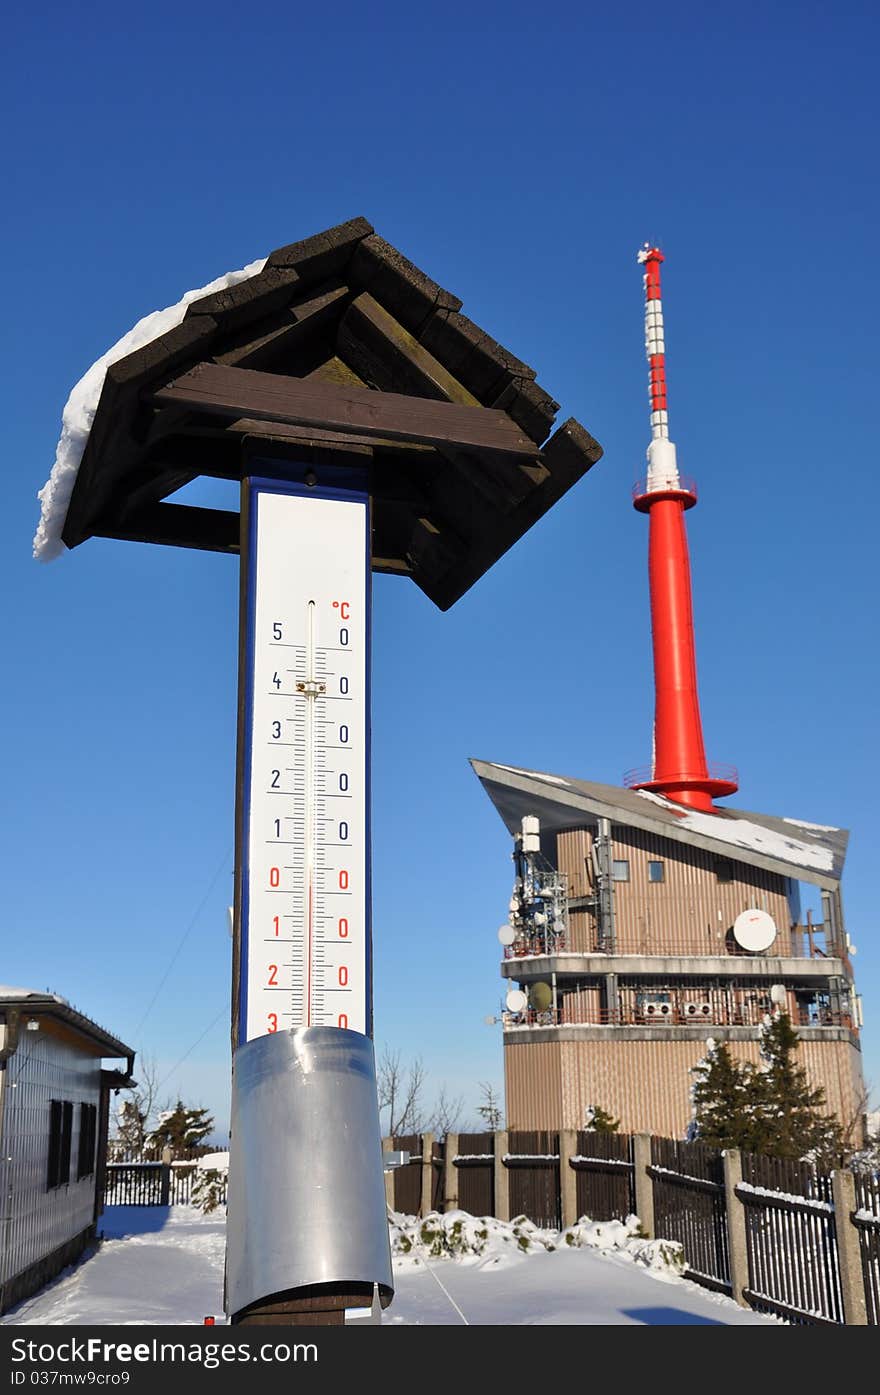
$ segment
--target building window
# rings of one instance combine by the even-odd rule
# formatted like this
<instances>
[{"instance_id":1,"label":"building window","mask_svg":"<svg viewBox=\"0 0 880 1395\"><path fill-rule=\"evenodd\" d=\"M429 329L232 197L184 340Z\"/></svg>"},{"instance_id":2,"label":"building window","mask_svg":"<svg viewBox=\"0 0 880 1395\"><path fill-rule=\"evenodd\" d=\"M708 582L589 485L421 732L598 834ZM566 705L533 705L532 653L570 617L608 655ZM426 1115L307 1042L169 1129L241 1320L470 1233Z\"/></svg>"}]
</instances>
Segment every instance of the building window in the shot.
<instances>
[{"instance_id":1,"label":"building window","mask_svg":"<svg viewBox=\"0 0 880 1395\"><path fill-rule=\"evenodd\" d=\"M616 859L612 861L612 880L616 882L628 882L630 878L630 867L629 860L620 860Z\"/></svg>"},{"instance_id":2,"label":"building window","mask_svg":"<svg viewBox=\"0 0 880 1395\"><path fill-rule=\"evenodd\" d=\"M734 881L733 865L729 860L717 859L715 862L715 872L716 878L719 883L729 883Z\"/></svg>"},{"instance_id":3,"label":"building window","mask_svg":"<svg viewBox=\"0 0 880 1395\"><path fill-rule=\"evenodd\" d=\"M664 864L662 861L648 860L648 881L651 883L661 883L665 881L665 873Z\"/></svg>"},{"instance_id":4,"label":"building window","mask_svg":"<svg viewBox=\"0 0 880 1395\"><path fill-rule=\"evenodd\" d=\"M53 1100L50 1103L50 1122L49 1153L47 1175L47 1189L52 1189L68 1183L70 1179L70 1172L73 1108L72 1102Z\"/></svg>"},{"instance_id":5,"label":"building window","mask_svg":"<svg viewBox=\"0 0 880 1395\"><path fill-rule=\"evenodd\" d=\"M78 1155L77 1180L93 1175L95 1168L96 1137L97 1131L97 1107L93 1104L81 1103L80 1108L80 1125Z\"/></svg>"}]
</instances>

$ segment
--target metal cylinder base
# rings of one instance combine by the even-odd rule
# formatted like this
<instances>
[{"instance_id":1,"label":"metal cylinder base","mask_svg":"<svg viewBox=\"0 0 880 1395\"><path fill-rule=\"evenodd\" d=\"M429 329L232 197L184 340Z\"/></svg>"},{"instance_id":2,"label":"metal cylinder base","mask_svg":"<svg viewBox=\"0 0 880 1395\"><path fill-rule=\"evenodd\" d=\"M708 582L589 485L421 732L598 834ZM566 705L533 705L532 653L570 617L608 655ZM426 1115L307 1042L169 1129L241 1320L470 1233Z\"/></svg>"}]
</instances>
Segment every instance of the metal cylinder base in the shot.
<instances>
[{"instance_id":1,"label":"metal cylinder base","mask_svg":"<svg viewBox=\"0 0 880 1395\"><path fill-rule=\"evenodd\" d=\"M258 1037L240 1047L234 1057L227 1240L226 1310L236 1322L260 1321L256 1313L274 1309L276 1322L287 1320L280 1313L359 1305L378 1283L384 1306L393 1293L373 1043L358 1032L328 1027L310 1027Z\"/></svg>"}]
</instances>

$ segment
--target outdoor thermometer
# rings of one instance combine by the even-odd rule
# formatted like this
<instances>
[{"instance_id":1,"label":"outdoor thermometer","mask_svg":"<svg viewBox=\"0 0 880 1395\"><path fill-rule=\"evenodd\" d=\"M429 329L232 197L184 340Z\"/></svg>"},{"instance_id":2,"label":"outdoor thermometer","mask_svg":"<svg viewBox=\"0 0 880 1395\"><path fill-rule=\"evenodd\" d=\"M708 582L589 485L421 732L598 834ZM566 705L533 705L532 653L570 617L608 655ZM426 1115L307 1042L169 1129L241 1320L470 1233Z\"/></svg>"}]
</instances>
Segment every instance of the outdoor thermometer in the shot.
<instances>
[{"instance_id":1,"label":"outdoor thermometer","mask_svg":"<svg viewBox=\"0 0 880 1395\"><path fill-rule=\"evenodd\" d=\"M327 487L304 469L302 482L251 479L246 482L247 557L243 559L243 704L239 770L241 895L238 1042L295 1027L330 1026L370 1034L369 927L369 504L365 479L355 478L353 488Z\"/></svg>"}]
</instances>

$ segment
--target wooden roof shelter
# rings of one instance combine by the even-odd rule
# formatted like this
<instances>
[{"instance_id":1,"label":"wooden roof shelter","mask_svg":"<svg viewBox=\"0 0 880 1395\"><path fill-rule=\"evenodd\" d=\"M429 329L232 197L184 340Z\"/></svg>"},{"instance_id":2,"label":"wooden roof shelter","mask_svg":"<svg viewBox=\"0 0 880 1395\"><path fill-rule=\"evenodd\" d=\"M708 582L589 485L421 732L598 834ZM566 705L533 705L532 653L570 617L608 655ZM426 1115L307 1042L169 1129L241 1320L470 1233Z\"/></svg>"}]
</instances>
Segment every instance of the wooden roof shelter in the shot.
<instances>
[{"instance_id":1,"label":"wooden roof shelter","mask_svg":"<svg viewBox=\"0 0 880 1395\"><path fill-rule=\"evenodd\" d=\"M535 372L461 313L461 300L444 290L377 234L363 217L272 252L261 273L191 303L180 325L109 367L61 536L69 548L95 535L237 553L240 527L237 513L165 502L175 491L199 476L240 479L255 458L368 467L373 505L373 570L410 576L441 609L447 609L601 457L602 448L573 417L553 431L558 404L537 382Z\"/></svg>"}]
</instances>

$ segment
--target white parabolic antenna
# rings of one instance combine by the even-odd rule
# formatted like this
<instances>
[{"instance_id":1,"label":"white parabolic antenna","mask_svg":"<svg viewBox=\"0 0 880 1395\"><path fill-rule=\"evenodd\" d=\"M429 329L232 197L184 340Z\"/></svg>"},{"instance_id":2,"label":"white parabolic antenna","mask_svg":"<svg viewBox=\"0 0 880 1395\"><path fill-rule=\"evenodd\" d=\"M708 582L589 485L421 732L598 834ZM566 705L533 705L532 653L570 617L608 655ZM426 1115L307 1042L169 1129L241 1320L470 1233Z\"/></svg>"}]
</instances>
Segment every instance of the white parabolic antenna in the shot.
<instances>
[{"instance_id":1,"label":"white parabolic antenna","mask_svg":"<svg viewBox=\"0 0 880 1395\"><path fill-rule=\"evenodd\" d=\"M741 913L736 919L733 926L733 934L738 945L751 952L758 952L768 949L775 941L777 934L777 928L773 919L767 912L757 909L750 909Z\"/></svg>"},{"instance_id":2,"label":"white parabolic antenna","mask_svg":"<svg viewBox=\"0 0 880 1395\"><path fill-rule=\"evenodd\" d=\"M510 989L506 996L506 1003L507 1009L511 1012L517 1013L521 1012L526 1008L528 1000L526 993L519 989Z\"/></svg>"},{"instance_id":3,"label":"white parabolic antenna","mask_svg":"<svg viewBox=\"0 0 880 1395\"><path fill-rule=\"evenodd\" d=\"M516 932L511 925L505 924L498 929L498 939L503 946L509 946L513 944L516 938Z\"/></svg>"}]
</instances>

